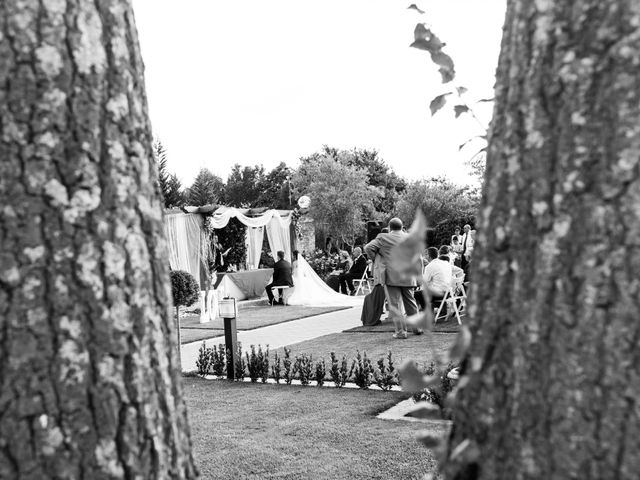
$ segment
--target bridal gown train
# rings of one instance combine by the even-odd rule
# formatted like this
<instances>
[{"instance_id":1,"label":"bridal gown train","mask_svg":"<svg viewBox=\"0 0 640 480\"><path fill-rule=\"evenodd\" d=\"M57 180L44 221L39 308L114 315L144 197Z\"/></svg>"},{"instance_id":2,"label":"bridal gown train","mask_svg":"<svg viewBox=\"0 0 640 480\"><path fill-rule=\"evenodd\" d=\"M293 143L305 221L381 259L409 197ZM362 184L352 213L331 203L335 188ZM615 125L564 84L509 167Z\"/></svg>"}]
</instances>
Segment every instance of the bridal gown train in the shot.
<instances>
[{"instance_id":1,"label":"bridal gown train","mask_svg":"<svg viewBox=\"0 0 640 480\"><path fill-rule=\"evenodd\" d=\"M293 278L294 288L288 300L288 305L321 306L361 306L363 302L363 297L354 297L341 294L336 292L323 281L314 271L305 259L300 255L297 261L293 262Z\"/></svg>"}]
</instances>

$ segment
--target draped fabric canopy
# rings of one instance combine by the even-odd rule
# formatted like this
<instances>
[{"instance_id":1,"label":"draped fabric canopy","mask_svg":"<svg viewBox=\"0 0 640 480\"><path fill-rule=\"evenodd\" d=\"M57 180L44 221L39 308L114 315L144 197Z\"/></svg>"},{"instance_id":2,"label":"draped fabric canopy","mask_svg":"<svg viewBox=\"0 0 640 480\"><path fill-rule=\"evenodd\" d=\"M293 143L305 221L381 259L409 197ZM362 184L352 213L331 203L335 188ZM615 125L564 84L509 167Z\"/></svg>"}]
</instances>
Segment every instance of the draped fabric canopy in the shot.
<instances>
[{"instance_id":1,"label":"draped fabric canopy","mask_svg":"<svg viewBox=\"0 0 640 480\"><path fill-rule=\"evenodd\" d=\"M165 216L164 224L165 236L167 240L169 252L169 261L170 265L173 270L181 270L189 272L198 281L200 277L200 263L203 256L203 252L206 247L204 232L202 228L203 222L202 216L197 214L170 214Z\"/></svg>"},{"instance_id":2,"label":"draped fabric canopy","mask_svg":"<svg viewBox=\"0 0 640 480\"><path fill-rule=\"evenodd\" d=\"M249 269L258 269L265 227L273 259L277 260L277 250L285 251L285 258L291 258L290 231L292 216L290 211L267 210L256 217L246 215L248 210L229 207L220 207L211 215L205 218L199 213L174 213L165 215L165 233L169 246L169 261L172 269L189 271L197 280L200 275L200 264L205 265L208 247L203 227L206 220L208 228L221 229L227 226L231 218L236 218L247 227L245 242L247 246L247 265Z\"/></svg>"},{"instance_id":3,"label":"draped fabric canopy","mask_svg":"<svg viewBox=\"0 0 640 480\"><path fill-rule=\"evenodd\" d=\"M273 258L277 261L277 250L285 251L285 258L291 258L290 229L292 217L290 211L283 217L278 210L268 210L256 217L250 217L245 214L247 210L230 207L219 207L207 220L212 228L216 229L225 228L231 218L236 218L247 227L247 237L246 242L248 246L253 247L247 249L247 264L256 268L259 262L263 236L263 227L266 227L269 244Z\"/></svg>"}]
</instances>

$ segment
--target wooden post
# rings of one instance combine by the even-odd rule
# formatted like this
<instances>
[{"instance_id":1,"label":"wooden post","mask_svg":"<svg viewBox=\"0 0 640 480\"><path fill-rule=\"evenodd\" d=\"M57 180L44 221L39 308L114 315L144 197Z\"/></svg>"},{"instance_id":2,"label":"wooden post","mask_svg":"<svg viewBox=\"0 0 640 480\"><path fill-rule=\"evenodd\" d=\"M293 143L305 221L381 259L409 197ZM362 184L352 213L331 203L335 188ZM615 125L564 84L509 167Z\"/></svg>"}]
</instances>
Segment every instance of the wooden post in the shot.
<instances>
[{"instance_id":1,"label":"wooden post","mask_svg":"<svg viewBox=\"0 0 640 480\"><path fill-rule=\"evenodd\" d=\"M235 379L235 370L238 353L237 348L237 333L236 318L224 318L224 328L225 342L226 350L230 353L227 357L227 379Z\"/></svg>"},{"instance_id":2,"label":"wooden post","mask_svg":"<svg viewBox=\"0 0 640 480\"><path fill-rule=\"evenodd\" d=\"M224 320L225 347L228 353L227 358L227 379L235 379L236 373L236 363L238 359L237 336L236 320L237 316L237 306L236 299L232 298L224 298L219 303L219 311Z\"/></svg>"}]
</instances>

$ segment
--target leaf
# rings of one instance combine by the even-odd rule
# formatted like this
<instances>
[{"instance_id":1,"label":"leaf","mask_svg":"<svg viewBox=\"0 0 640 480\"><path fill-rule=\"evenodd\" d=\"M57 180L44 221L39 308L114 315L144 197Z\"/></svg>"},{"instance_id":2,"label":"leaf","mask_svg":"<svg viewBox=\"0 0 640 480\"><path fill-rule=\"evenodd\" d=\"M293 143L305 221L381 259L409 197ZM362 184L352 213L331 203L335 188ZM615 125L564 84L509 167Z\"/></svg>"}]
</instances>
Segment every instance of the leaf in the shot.
<instances>
[{"instance_id":1,"label":"leaf","mask_svg":"<svg viewBox=\"0 0 640 480\"><path fill-rule=\"evenodd\" d=\"M442 82L444 84L450 82L455 79L455 74L454 70L453 70L443 67L439 69L439 73L441 74Z\"/></svg>"},{"instance_id":2,"label":"leaf","mask_svg":"<svg viewBox=\"0 0 640 480\"><path fill-rule=\"evenodd\" d=\"M470 110L468 106L466 105L455 105L454 108L455 114L455 118L457 118L462 114L467 112Z\"/></svg>"},{"instance_id":3,"label":"leaf","mask_svg":"<svg viewBox=\"0 0 640 480\"><path fill-rule=\"evenodd\" d=\"M391 250L388 263L392 265L394 269L402 273L418 276L422 275L422 253L426 245L426 220L421 211L417 211L415 219L405 239Z\"/></svg>"},{"instance_id":4,"label":"leaf","mask_svg":"<svg viewBox=\"0 0 640 480\"><path fill-rule=\"evenodd\" d=\"M408 9L412 9L417 11L418 13L423 14L426 12L422 10L415 4L411 4L408 8Z\"/></svg>"},{"instance_id":5,"label":"leaf","mask_svg":"<svg viewBox=\"0 0 640 480\"><path fill-rule=\"evenodd\" d=\"M405 416L413 418L433 420L438 420L442 419L442 411L440 407L430 402L420 402L409 411L405 415Z\"/></svg>"},{"instance_id":6,"label":"leaf","mask_svg":"<svg viewBox=\"0 0 640 480\"><path fill-rule=\"evenodd\" d=\"M433 323L433 314L432 309L426 307L426 309L416 314L406 318L405 321L408 325L413 327L418 328L425 330L431 330Z\"/></svg>"},{"instance_id":7,"label":"leaf","mask_svg":"<svg viewBox=\"0 0 640 480\"><path fill-rule=\"evenodd\" d=\"M416 437L418 441L428 448L433 448L438 447L441 443L443 439L441 436L434 435L431 431L427 430L419 431Z\"/></svg>"},{"instance_id":8,"label":"leaf","mask_svg":"<svg viewBox=\"0 0 640 480\"><path fill-rule=\"evenodd\" d=\"M485 98L487 99L482 99L476 102L477 103L494 102L495 100L495 98Z\"/></svg>"},{"instance_id":9,"label":"leaf","mask_svg":"<svg viewBox=\"0 0 640 480\"><path fill-rule=\"evenodd\" d=\"M487 136L485 135L477 135L470 138L463 143L459 146L459 151L461 150L469 143L473 140L477 138L478 138L482 139L486 141L487 140Z\"/></svg>"},{"instance_id":10,"label":"leaf","mask_svg":"<svg viewBox=\"0 0 640 480\"><path fill-rule=\"evenodd\" d=\"M403 390L413 392L421 391L425 388L439 384L441 380L438 376L428 376L423 374L416 366L414 362L410 360L406 360L399 368L399 373Z\"/></svg>"},{"instance_id":11,"label":"leaf","mask_svg":"<svg viewBox=\"0 0 640 480\"><path fill-rule=\"evenodd\" d=\"M410 45L412 47L428 51L431 53L440 51L445 45L431 30L426 27L424 23L416 24L414 31L414 43Z\"/></svg>"},{"instance_id":12,"label":"leaf","mask_svg":"<svg viewBox=\"0 0 640 480\"><path fill-rule=\"evenodd\" d=\"M445 69L450 69L453 73L454 69L454 65L453 61L450 56L439 50L431 53L431 57L432 61L441 67Z\"/></svg>"},{"instance_id":13,"label":"leaf","mask_svg":"<svg viewBox=\"0 0 640 480\"><path fill-rule=\"evenodd\" d=\"M440 110L446 103L446 96L450 95L450 93L445 93L447 94L443 94L436 97L431 101L429 106L431 113L432 116Z\"/></svg>"},{"instance_id":14,"label":"leaf","mask_svg":"<svg viewBox=\"0 0 640 480\"><path fill-rule=\"evenodd\" d=\"M462 95L468 92L468 90L467 88L463 86L458 86L460 87L456 87L456 89L458 93L458 95Z\"/></svg>"},{"instance_id":15,"label":"leaf","mask_svg":"<svg viewBox=\"0 0 640 480\"><path fill-rule=\"evenodd\" d=\"M471 334L469 329L466 325L462 325L456 337L456 340L454 344L448 352L449 360L454 363L460 362L465 355L470 345L471 341Z\"/></svg>"}]
</instances>

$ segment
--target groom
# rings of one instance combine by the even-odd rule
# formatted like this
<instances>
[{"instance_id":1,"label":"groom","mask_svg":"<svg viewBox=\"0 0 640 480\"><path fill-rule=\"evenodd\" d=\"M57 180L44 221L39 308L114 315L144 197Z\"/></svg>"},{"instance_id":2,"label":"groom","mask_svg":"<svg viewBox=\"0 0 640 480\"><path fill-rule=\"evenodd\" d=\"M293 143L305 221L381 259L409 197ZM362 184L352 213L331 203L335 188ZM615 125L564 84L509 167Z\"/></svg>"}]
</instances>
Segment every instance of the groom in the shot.
<instances>
[{"instance_id":1,"label":"groom","mask_svg":"<svg viewBox=\"0 0 640 480\"><path fill-rule=\"evenodd\" d=\"M283 305L283 290L279 288L279 301L275 302L274 296L272 292L272 288L276 288L280 286L284 286L293 287L292 271L291 264L284 259L284 251L278 251L277 254L278 260L274 266L273 281L265 287L270 306L276 304Z\"/></svg>"}]
</instances>

